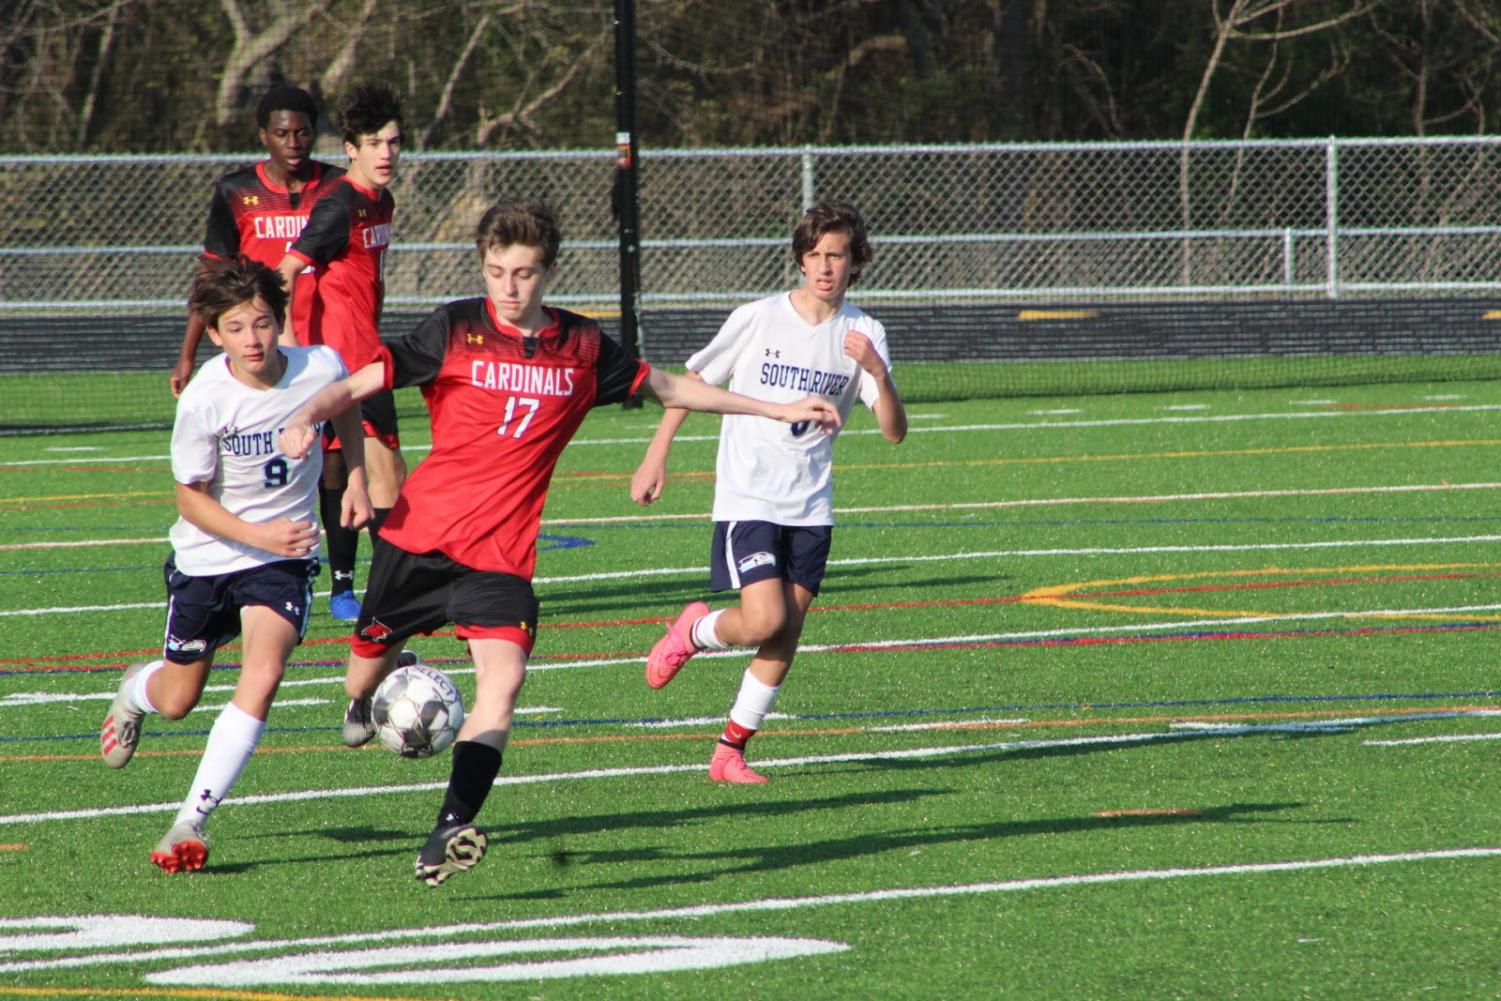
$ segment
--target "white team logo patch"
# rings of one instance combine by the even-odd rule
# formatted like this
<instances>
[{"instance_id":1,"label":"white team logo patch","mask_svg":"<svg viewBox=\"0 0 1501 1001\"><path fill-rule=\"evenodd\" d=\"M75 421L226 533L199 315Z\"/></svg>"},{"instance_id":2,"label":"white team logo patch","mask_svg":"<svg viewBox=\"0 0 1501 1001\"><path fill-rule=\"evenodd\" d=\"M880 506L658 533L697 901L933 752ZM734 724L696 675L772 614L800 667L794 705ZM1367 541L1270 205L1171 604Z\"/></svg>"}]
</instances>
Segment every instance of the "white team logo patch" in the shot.
<instances>
[{"instance_id":1,"label":"white team logo patch","mask_svg":"<svg viewBox=\"0 0 1501 1001\"><path fill-rule=\"evenodd\" d=\"M183 641L174 636L167 636L166 647L170 650L183 653L201 653L207 648L206 640L198 639Z\"/></svg>"},{"instance_id":2,"label":"white team logo patch","mask_svg":"<svg viewBox=\"0 0 1501 1001\"><path fill-rule=\"evenodd\" d=\"M757 567L770 565L774 566L777 562L776 556L772 553L764 551L760 551L741 558L737 563L737 571L742 575Z\"/></svg>"}]
</instances>

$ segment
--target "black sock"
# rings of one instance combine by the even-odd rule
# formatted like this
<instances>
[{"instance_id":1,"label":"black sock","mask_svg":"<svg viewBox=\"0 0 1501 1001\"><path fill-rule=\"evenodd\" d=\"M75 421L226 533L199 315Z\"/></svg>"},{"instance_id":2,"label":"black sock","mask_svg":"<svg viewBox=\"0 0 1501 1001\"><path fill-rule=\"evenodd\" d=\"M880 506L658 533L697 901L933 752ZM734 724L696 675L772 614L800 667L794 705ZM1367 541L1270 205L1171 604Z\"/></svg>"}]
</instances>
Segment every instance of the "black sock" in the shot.
<instances>
[{"instance_id":1,"label":"black sock","mask_svg":"<svg viewBox=\"0 0 1501 1001\"><path fill-rule=\"evenodd\" d=\"M373 508L373 512L372 517L367 527L369 531L372 541L379 535L380 529L390 512L391 508Z\"/></svg>"},{"instance_id":2,"label":"black sock","mask_svg":"<svg viewBox=\"0 0 1501 1001\"><path fill-rule=\"evenodd\" d=\"M343 527L340 523L342 490L330 490L320 486L320 510L327 538L326 555L332 574L331 594L336 594L354 589L354 569L358 548L359 536L357 531Z\"/></svg>"},{"instance_id":3,"label":"black sock","mask_svg":"<svg viewBox=\"0 0 1501 1001\"><path fill-rule=\"evenodd\" d=\"M437 826L444 827L473 821L481 809L499 771L502 759L500 751L488 745L474 741L460 741L453 745L451 774L443 804L438 815Z\"/></svg>"}]
</instances>

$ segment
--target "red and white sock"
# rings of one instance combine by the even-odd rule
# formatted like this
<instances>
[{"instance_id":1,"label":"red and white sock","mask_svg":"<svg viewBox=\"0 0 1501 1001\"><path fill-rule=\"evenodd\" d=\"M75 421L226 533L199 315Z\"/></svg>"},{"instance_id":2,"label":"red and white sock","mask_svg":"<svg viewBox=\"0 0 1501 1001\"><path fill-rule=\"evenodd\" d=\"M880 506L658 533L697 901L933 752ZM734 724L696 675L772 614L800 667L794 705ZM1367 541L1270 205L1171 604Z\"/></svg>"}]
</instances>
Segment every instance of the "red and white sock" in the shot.
<instances>
[{"instance_id":1,"label":"red and white sock","mask_svg":"<svg viewBox=\"0 0 1501 1001\"><path fill-rule=\"evenodd\" d=\"M780 688L769 686L761 682L747 669L744 674L739 692L729 714L729 720L720 741L730 746L743 749L746 743L759 729L774 705Z\"/></svg>"},{"instance_id":2,"label":"red and white sock","mask_svg":"<svg viewBox=\"0 0 1501 1001\"><path fill-rule=\"evenodd\" d=\"M719 609L709 613L698 620L692 628L690 637L695 646L701 649L710 649L721 650L730 648L728 644L718 638L715 625L726 609Z\"/></svg>"}]
</instances>

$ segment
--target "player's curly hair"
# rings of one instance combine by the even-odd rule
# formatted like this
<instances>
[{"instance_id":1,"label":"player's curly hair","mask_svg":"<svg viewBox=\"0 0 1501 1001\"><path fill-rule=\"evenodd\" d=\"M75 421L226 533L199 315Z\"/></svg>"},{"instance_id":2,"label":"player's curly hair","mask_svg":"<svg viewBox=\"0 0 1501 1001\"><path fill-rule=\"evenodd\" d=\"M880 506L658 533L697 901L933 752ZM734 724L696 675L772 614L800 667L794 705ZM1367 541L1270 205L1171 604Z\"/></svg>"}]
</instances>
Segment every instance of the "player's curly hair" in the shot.
<instances>
[{"instance_id":1,"label":"player's curly hair","mask_svg":"<svg viewBox=\"0 0 1501 1001\"><path fill-rule=\"evenodd\" d=\"M288 296L278 272L261 263L242 256L236 260L207 261L195 279L190 295L189 307L208 327L217 329L220 318L226 313L245 303L261 298L271 310L279 325L284 322Z\"/></svg>"},{"instance_id":2,"label":"player's curly hair","mask_svg":"<svg viewBox=\"0 0 1501 1001\"><path fill-rule=\"evenodd\" d=\"M792 244L793 261L801 270L803 257L815 247L821 238L831 232L843 232L849 237L851 268L850 284L854 283L859 277L864 266L874 258L869 242L867 227L858 210L850 203L838 201L825 201L815 205L807 210L794 230Z\"/></svg>"},{"instance_id":3,"label":"player's curly hair","mask_svg":"<svg viewBox=\"0 0 1501 1001\"><path fill-rule=\"evenodd\" d=\"M479 222L476 232L476 245L481 258L491 249L517 245L537 247L543 251L543 266L550 269L556 261L561 243L561 233L553 210L543 200L512 197L500 200L487 211Z\"/></svg>"},{"instance_id":4,"label":"player's curly hair","mask_svg":"<svg viewBox=\"0 0 1501 1001\"><path fill-rule=\"evenodd\" d=\"M383 85L361 84L342 97L339 107L339 124L344 142L358 145L360 136L376 133L393 121L404 130L403 99L396 91Z\"/></svg>"},{"instance_id":5,"label":"player's curly hair","mask_svg":"<svg viewBox=\"0 0 1501 1001\"><path fill-rule=\"evenodd\" d=\"M306 90L290 85L278 85L267 91L257 106L256 120L260 129L267 129L270 117L275 111L288 111L300 113L304 115L310 128L316 128L318 113L316 101Z\"/></svg>"}]
</instances>

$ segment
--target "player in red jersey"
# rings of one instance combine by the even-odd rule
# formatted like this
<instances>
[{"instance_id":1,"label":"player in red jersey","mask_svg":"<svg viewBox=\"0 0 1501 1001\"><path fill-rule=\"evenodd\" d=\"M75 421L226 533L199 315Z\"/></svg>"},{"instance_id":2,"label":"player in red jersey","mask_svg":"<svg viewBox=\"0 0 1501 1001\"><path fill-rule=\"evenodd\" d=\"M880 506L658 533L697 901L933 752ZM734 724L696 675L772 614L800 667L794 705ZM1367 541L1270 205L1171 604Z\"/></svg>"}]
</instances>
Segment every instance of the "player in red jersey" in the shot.
<instances>
[{"instance_id":1,"label":"player in red jersey","mask_svg":"<svg viewBox=\"0 0 1501 1001\"><path fill-rule=\"evenodd\" d=\"M368 589L351 648L345 687L352 700L345 722L345 743L358 746L373 737L368 702L410 636L454 623L476 665L476 696L453 748L451 776L435 828L416 859L416 876L434 886L476 863L484 854L488 838L473 822L498 774L538 623L538 604L531 584L542 511L554 466L591 407L620 402L643 390L669 406L837 427L837 411L818 396L791 403L767 403L648 367L603 334L595 320L542 304L561 240L553 215L543 203L512 198L489 209L476 235L488 295L441 306L408 336L384 342L374 363L321 392L290 420L280 442L288 455L298 455L312 444L315 424L384 387L420 385L432 418L432 452L406 482L376 544Z\"/></svg>"},{"instance_id":2,"label":"player in red jersey","mask_svg":"<svg viewBox=\"0 0 1501 1001\"><path fill-rule=\"evenodd\" d=\"M310 158L316 130L317 106L311 95L298 87L284 85L270 88L257 105L258 136L269 156L262 162L231 171L217 181L212 193L202 257L205 265L218 261L234 261L243 256L275 269L300 234L317 199L344 170ZM179 396L193 373L196 356L205 328L202 319L191 309L178 360L168 377L173 396Z\"/></svg>"},{"instance_id":3,"label":"player in red jersey","mask_svg":"<svg viewBox=\"0 0 1501 1001\"><path fill-rule=\"evenodd\" d=\"M340 102L340 123L350 166L316 205L303 232L275 266L293 291L291 331L297 342L306 346L325 344L335 348L353 372L376 358L384 293L385 256L390 240L395 201L387 188L393 179L401 148L403 123L401 97L386 87L365 85L356 88ZM394 398L385 391L364 402L361 410L366 438L365 454L370 496L377 513L368 526L372 540L377 535L405 477L407 468L400 449ZM358 547L358 532L342 528L337 517L344 485L344 466L336 437L329 436L326 448L322 501L332 579L330 610L336 619L356 620L360 605L354 594L354 569ZM311 270L315 279L310 290L292 281L304 270Z\"/></svg>"}]
</instances>

